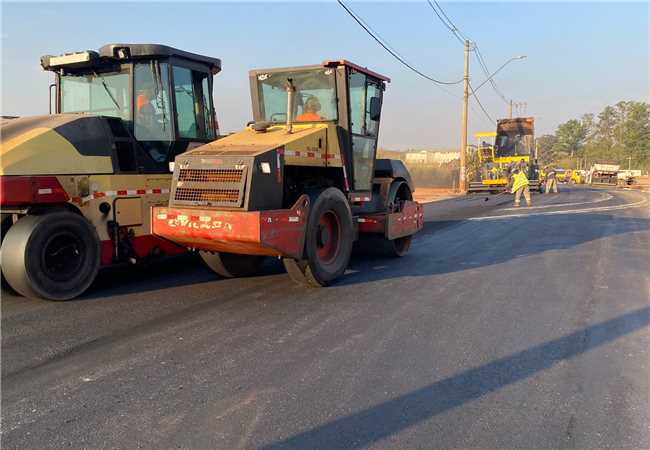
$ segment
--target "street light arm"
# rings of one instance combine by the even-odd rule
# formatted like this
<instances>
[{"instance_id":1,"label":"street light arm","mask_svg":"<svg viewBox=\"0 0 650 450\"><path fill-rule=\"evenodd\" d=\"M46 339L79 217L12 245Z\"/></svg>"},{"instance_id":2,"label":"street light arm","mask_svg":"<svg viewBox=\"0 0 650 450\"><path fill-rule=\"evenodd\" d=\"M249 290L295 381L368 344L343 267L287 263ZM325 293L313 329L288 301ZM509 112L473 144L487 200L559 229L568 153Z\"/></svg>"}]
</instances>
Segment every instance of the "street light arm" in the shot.
<instances>
[{"instance_id":1,"label":"street light arm","mask_svg":"<svg viewBox=\"0 0 650 450\"><path fill-rule=\"evenodd\" d=\"M524 56L519 56L511 58L508 60L503 64L495 71L490 75L481 83L475 88L474 87L474 92L478 91L480 88L488 82L499 72L507 65L511 62L517 60L521 60L525 58L526 58L525 54Z\"/></svg>"}]
</instances>

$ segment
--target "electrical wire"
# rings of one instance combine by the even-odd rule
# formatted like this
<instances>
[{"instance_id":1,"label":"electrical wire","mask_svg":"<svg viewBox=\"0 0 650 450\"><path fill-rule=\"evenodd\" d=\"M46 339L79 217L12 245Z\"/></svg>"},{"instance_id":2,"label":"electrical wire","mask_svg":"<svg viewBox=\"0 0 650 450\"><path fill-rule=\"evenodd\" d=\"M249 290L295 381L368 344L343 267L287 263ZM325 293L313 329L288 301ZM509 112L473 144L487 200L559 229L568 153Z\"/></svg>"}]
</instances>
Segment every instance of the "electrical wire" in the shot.
<instances>
[{"instance_id":1,"label":"electrical wire","mask_svg":"<svg viewBox=\"0 0 650 450\"><path fill-rule=\"evenodd\" d=\"M479 47L475 42L475 55L483 71L488 78L490 84L492 88L503 101L507 104L509 104L509 100L505 96L498 88L494 79L490 77L490 73L484 58L481 53Z\"/></svg>"},{"instance_id":2,"label":"electrical wire","mask_svg":"<svg viewBox=\"0 0 650 450\"><path fill-rule=\"evenodd\" d=\"M443 25L448 29L459 42L464 45L465 40L470 40L464 34L449 17L440 5L437 0L433 0L433 3L429 0L427 2ZM509 101L503 93L498 88L495 81L490 77L490 73L484 58L477 43L472 41L475 55L480 67L487 77L492 88L499 97L508 105ZM472 95L475 95L474 91Z\"/></svg>"},{"instance_id":3,"label":"electrical wire","mask_svg":"<svg viewBox=\"0 0 650 450\"><path fill-rule=\"evenodd\" d=\"M473 96L476 101L485 115L490 121L491 123L495 123L496 122L490 115L483 106L470 83L468 83L469 88L472 93Z\"/></svg>"},{"instance_id":4,"label":"electrical wire","mask_svg":"<svg viewBox=\"0 0 650 450\"><path fill-rule=\"evenodd\" d=\"M445 21L433 4L430 0L427 0L427 2L436 15L442 23L449 31L453 33L454 32L454 28Z\"/></svg>"},{"instance_id":5,"label":"electrical wire","mask_svg":"<svg viewBox=\"0 0 650 450\"><path fill-rule=\"evenodd\" d=\"M463 40L469 40L462 32L451 20L447 15L444 10L437 1L438 0L434 0L434 2L444 16L452 27L460 36Z\"/></svg>"},{"instance_id":6,"label":"electrical wire","mask_svg":"<svg viewBox=\"0 0 650 450\"><path fill-rule=\"evenodd\" d=\"M433 81L437 87L450 96L458 100L463 99L440 84L449 84L456 85L461 83L465 80L462 79L456 82L450 83L440 82L422 73L407 63L397 50L396 50L375 31L372 27L340 0L337 0L340 6L379 44L389 53L400 62L419 75L430 81ZM453 34L464 44L463 40L464 36L453 24L449 25L437 12L431 3L430 5L437 14L443 24L452 32L457 31L459 35ZM470 102L469 106L471 113L478 119L484 120L483 116L478 114L478 112ZM481 105L484 113L490 123L494 122L490 116ZM441 9L442 14L447 17L443 10Z\"/></svg>"},{"instance_id":7,"label":"electrical wire","mask_svg":"<svg viewBox=\"0 0 650 450\"><path fill-rule=\"evenodd\" d=\"M464 36L456 26L449 19L446 15L444 11L436 1L435 3L441 11L439 12L430 0L426 1L444 26L448 29L461 44L464 45L464 41L466 40ZM446 20L441 16L441 12L445 16Z\"/></svg>"},{"instance_id":8,"label":"electrical wire","mask_svg":"<svg viewBox=\"0 0 650 450\"><path fill-rule=\"evenodd\" d=\"M425 74L406 61L403 57L388 44L386 40L382 38L379 34L371 30L371 28L356 14L340 0L337 0L338 3L372 38L382 47L396 59L405 66L420 76L438 85L456 85L462 83L463 79L452 82L442 81Z\"/></svg>"}]
</instances>

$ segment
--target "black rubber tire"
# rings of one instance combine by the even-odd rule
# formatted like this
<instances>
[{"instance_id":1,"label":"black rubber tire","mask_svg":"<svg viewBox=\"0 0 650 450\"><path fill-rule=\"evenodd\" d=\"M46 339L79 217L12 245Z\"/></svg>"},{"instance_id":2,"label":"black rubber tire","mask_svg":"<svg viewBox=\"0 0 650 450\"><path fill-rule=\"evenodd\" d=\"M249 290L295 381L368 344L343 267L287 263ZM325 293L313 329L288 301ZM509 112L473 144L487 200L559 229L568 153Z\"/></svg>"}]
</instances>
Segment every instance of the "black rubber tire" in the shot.
<instances>
[{"instance_id":1,"label":"black rubber tire","mask_svg":"<svg viewBox=\"0 0 650 450\"><path fill-rule=\"evenodd\" d=\"M410 235L392 240L382 239L381 244L382 252L386 255L392 257L401 257L407 254L410 247L413 235ZM395 202L407 200L412 200L412 193L407 183L403 181L394 181L389 191L389 203L395 204Z\"/></svg>"},{"instance_id":2,"label":"black rubber tire","mask_svg":"<svg viewBox=\"0 0 650 450\"><path fill-rule=\"evenodd\" d=\"M266 257L258 255L249 255L221 252L210 252L200 251L199 254L207 266L216 273L222 277L229 278L246 277L256 275L259 271Z\"/></svg>"},{"instance_id":3,"label":"black rubber tire","mask_svg":"<svg viewBox=\"0 0 650 450\"><path fill-rule=\"evenodd\" d=\"M10 228L2 242L1 261L3 274L11 287L18 293L26 297L60 301L69 300L82 294L95 280L100 264L100 243L95 228L83 217L72 212L62 211L37 216L33 215L24 216Z\"/></svg>"},{"instance_id":4,"label":"black rubber tire","mask_svg":"<svg viewBox=\"0 0 650 450\"><path fill-rule=\"evenodd\" d=\"M2 250L1 245L4 240L6 234L12 225L12 220L9 214L0 224L0 260L1 262L1 252ZM0 287L4 291L15 295L19 295L9 284L6 279L0 262Z\"/></svg>"},{"instance_id":5,"label":"black rubber tire","mask_svg":"<svg viewBox=\"0 0 650 450\"><path fill-rule=\"evenodd\" d=\"M407 254L410 248L413 236L414 235L406 236L392 240L384 239L382 241L382 250L385 255L391 257L401 257Z\"/></svg>"},{"instance_id":6,"label":"black rubber tire","mask_svg":"<svg viewBox=\"0 0 650 450\"><path fill-rule=\"evenodd\" d=\"M297 261L295 266L303 271L306 285L313 287L320 287L329 285L342 275L348 267L354 239L354 230L352 222L352 216L348 201L343 193L338 188L330 187L315 195L309 213L305 238L305 261ZM334 252L330 259L325 260L319 254L319 244L321 250L325 246L319 242L323 240L321 225L321 217L334 217L340 230L337 234ZM292 278L296 279L294 275L290 274Z\"/></svg>"}]
</instances>

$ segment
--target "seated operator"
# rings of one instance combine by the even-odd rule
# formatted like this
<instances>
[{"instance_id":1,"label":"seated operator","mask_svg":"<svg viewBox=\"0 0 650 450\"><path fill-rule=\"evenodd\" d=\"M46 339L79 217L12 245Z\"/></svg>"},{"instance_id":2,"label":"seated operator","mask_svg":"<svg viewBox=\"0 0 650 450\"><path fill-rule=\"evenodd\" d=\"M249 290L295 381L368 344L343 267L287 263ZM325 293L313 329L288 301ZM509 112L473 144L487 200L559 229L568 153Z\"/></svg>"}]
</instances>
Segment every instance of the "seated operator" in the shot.
<instances>
[{"instance_id":1,"label":"seated operator","mask_svg":"<svg viewBox=\"0 0 650 450\"><path fill-rule=\"evenodd\" d=\"M136 97L135 123L136 127L136 138L143 140L148 140L155 139L160 133L160 125L155 122L156 110L154 106L152 89L149 87L145 87L140 91Z\"/></svg>"},{"instance_id":2,"label":"seated operator","mask_svg":"<svg viewBox=\"0 0 650 450\"><path fill-rule=\"evenodd\" d=\"M316 121L325 120L318 113L321 109L321 105L319 100L316 96L310 95L306 100L303 106L303 113L299 114L295 119L297 121Z\"/></svg>"}]
</instances>

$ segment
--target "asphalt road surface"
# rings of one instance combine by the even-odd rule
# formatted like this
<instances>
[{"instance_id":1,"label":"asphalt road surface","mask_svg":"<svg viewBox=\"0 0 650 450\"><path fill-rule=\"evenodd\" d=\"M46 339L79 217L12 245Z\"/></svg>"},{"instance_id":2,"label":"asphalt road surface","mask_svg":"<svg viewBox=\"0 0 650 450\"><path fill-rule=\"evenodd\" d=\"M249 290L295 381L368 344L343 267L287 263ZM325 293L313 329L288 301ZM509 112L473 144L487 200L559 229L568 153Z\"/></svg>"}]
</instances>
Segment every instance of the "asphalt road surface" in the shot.
<instances>
[{"instance_id":1,"label":"asphalt road surface","mask_svg":"<svg viewBox=\"0 0 650 450\"><path fill-rule=\"evenodd\" d=\"M428 224L414 242L410 253L400 260L357 255L345 277L334 287L306 290L292 284L277 261L269 261L262 275L247 279L219 280L192 259L182 258L142 271L130 269L106 272L82 299L61 304L2 295L2 448L216 448L220 449L351 448L628 448L650 448L650 193L566 187L559 195L533 196L533 208L511 209L511 196L456 199L426 206Z\"/></svg>"}]
</instances>

